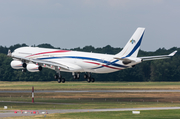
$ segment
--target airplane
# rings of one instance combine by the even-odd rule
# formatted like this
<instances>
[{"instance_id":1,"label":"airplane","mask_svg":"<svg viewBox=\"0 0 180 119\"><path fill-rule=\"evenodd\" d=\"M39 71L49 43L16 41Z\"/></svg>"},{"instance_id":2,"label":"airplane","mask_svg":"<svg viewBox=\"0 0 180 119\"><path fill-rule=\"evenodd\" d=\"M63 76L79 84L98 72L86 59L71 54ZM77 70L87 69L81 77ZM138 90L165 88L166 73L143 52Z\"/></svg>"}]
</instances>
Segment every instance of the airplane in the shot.
<instances>
[{"instance_id":1,"label":"airplane","mask_svg":"<svg viewBox=\"0 0 180 119\"><path fill-rule=\"evenodd\" d=\"M14 59L11 63L11 67L14 69L22 69L23 72L29 71L30 72L36 72L40 71L44 68L48 68L56 71L56 73L54 77L58 80L58 83L63 82L61 83L65 83L65 78L62 77L60 71L67 72L72 72L74 79L79 79L80 75L81 72L85 72L84 77L87 81L88 82L94 82L95 80L92 76L91 78L91 73L109 73L119 71L123 69L131 68L140 63L144 61L154 60L161 59L166 59L174 56L177 51L172 52L168 55L151 56L143 57L137 57L140 47L145 30L145 28L140 27L136 29L136 30L123 49L118 53L114 55L88 52L72 51L68 50L52 49L47 48L31 47L22 47L15 49L12 53L9 49L7 56L11 57Z\"/></svg>"}]
</instances>

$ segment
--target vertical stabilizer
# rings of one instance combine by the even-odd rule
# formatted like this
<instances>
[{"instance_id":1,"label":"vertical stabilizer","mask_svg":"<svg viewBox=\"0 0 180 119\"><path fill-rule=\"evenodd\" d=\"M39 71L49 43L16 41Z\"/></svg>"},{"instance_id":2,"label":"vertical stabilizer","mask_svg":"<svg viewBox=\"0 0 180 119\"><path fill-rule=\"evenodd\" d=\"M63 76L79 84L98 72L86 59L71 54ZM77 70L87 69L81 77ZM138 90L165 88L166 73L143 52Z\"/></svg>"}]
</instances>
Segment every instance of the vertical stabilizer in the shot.
<instances>
[{"instance_id":1,"label":"vertical stabilizer","mask_svg":"<svg viewBox=\"0 0 180 119\"><path fill-rule=\"evenodd\" d=\"M116 57L137 57L139 49L140 49L141 42L144 34L145 28L142 28L141 27L137 28L137 29L132 36L125 46L122 51L117 54L116 53Z\"/></svg>"}]
</instances>

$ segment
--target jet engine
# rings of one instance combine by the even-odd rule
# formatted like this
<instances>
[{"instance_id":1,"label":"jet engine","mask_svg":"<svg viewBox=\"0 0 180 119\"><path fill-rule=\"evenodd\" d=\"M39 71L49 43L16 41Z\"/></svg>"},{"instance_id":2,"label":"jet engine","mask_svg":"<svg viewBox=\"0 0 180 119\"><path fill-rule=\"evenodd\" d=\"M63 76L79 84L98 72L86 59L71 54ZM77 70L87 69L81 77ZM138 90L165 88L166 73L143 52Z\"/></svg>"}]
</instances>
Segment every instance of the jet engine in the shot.
<instances>
[{"instance_id":1,"label":"jet engine","mask_svg":"<svg viewBox=\"0 0 180 119\"><path fill-rule=\"evenodd\" d=\"M13 60L11 63L11 67L14 69L21 69L26 68L26 63L24 63L21 61L17 60Z\"/></svg>"},{"instance_id":2,"label":"jet engine","mask_svg":"<svg viewBox=\"0 0 180 119\"><path fill-rule=\"evenodd\" d=\"M28 63L30 64L27 64L27 70L30 72L37 72L42 70L42 66L37 65L32 63Z\"/></svg>"}]
</instances>

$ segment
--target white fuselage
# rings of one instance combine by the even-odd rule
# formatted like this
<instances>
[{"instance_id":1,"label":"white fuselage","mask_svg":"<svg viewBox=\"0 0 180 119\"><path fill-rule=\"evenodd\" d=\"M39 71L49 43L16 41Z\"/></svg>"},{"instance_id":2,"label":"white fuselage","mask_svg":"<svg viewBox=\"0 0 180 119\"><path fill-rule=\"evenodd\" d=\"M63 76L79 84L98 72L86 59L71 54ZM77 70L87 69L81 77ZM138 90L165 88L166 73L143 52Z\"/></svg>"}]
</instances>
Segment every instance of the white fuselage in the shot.
<instances>
[{"instance_id":1,"label":"white fuselage","mask_svg":"<svg viewBox=\"0 0 180 119\"><path fill-rule=\"evenodd\" d=\"M137 64L142 62L143 61L155 60L160 59L166 59L171 57L174 56L177 51L175 51L168 55L154 56L138 57L137 58L140 47L142 40L144 34L145 28L140 27L136 29L136 30L123 49L118 53L114 55L102 54L98 53L73 51L66 50L52 49L47 48L29 47L25 47L17 48L12 54L10 50L9 49L7 56L11 57L14 59L11 63L11 67L14 69L22 69L22 73L27 71L32 72L36 72L41 71L44 67L52 69L56 71L55 78L58 79L58 83L62 82L63 84L66 80L61 76L60 71L68 72L72 72L74 79L79 79L80 72L86 72L83 77L89 82L93 82L95 81L93 77L91 77L91 73L109 73L117 71L124 69L133 67Z\"/></svg>"},{"instance_id":2,"label":"white fuselage","mask_svg":"<svg viewBox=\"0 0 180 119\"><path fill-rule=\"evenodd\" d=\"M102 73L108 73L118 71L122 69L128 68L131 66L127 65L124 65L121 60L114 59L114 55L103 54L97 53L91 53L75 51L64 50L54 49L45 48L31 47L23 47L16 49L12 54L13 56L17 56L27 58L30 60L32 59L44 61L47 61L55 63L63 64L71 67L71 69L69 70L61 69L61 71L70 72L83 72ZM55 69L54 67L46 66L48 68Z\"/></svg>"}]
</instances>

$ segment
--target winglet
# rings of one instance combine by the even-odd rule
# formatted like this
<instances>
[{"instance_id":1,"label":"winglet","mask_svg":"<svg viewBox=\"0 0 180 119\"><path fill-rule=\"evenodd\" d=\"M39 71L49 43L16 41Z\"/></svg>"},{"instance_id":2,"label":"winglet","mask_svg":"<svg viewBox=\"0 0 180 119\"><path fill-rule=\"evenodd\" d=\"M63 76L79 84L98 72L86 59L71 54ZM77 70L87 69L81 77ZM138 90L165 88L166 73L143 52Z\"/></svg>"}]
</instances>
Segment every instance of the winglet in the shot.
<instances>
[{"instance_id":1,"label":"winglet","mask_svg":"<svg viewBox=\"0 0 180 119\"><path fill-rule=\"evenodd\" d=\"M168 55L169 56L174 56L176 54L177 50L173 52Z\"/></svg>"}]
</instances>

